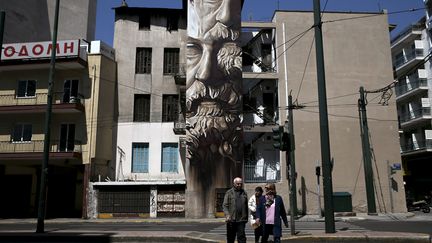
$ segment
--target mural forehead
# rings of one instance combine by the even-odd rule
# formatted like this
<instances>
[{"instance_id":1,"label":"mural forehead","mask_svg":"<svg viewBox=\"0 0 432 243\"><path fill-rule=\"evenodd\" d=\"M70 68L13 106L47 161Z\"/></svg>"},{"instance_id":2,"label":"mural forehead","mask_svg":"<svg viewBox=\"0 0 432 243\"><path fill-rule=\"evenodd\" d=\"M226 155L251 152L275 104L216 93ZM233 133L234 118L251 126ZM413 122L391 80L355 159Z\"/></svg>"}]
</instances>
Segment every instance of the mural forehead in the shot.
<instances>
[{"instance_id":1,"label":"mural forehead","mask_svg":"<svg viewBox=\"0 0 432 243\"><path fill-rule=\"evenodd\" d=\"M223 26L218 28L230 29L232 31L240 32L241 14L241 7L240 0L190 0L190 4L188 6L188 36L199 39L205 38L206 33L216 26L220 25Z\"/></svg>"}]
</instances>

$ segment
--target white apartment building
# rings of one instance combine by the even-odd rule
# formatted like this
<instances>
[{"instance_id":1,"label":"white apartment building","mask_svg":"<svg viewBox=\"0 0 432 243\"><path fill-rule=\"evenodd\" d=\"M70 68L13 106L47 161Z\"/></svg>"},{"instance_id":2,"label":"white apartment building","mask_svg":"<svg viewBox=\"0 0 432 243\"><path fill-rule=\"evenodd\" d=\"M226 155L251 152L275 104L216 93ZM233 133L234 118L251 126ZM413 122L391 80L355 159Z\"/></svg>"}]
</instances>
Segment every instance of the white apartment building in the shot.
<instances>
[{"instance_id":1,"label":"white apartment building","mask_svg":"<svg viewBox=\"0 0 432 243\"><path fill-rule=\"evenodd\" d=\"M395 77L398 81L395 87L400 129L401 154L404 172L404 180L407 192L408 199L421 199L428 191L432 189L432 181L430 178L429 172L432 167L430 161L432 157L432 123L431 105L432 85L432 71L431 64L428 57L431 50L431 35L432 25L430 21L432 2L424 0L425 4L427 8L426 15L416 23L408 26L391 40L392 55Z\"/></svg>"}]
</instances>

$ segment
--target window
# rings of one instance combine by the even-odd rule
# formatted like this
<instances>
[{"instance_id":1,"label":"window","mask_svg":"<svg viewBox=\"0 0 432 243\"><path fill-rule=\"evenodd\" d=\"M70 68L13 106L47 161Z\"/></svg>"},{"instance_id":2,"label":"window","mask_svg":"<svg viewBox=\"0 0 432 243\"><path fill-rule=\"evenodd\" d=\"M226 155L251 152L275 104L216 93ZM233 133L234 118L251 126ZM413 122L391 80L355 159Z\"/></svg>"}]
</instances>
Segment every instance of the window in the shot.
<instances>
[{"instance_id":1,"label":"window","mask_svg":"<svg viewBox=\"0 0 432 243\"><path fill-rule=\"evenodd\" d=\"M178 26L179 16L175 14L172 14L167 17L167 31L176 31L178 30Z\"/></svg>"},{"instance_id":2,"label":"window","mask_svg":"<svg viewBox=\"0 0 432 243\"><path fill-rule=\"evenodd\" d=\"M31 141L32 133L32 125L30 124L16 124L14 128L12 138L12 142L26 142Z\"/></svg>"},{"instance_id":3,"label":"window","mask_svg":"<svg viewBox=\"0 0 432 243\"><path fill-rule=\"evenodd\" d=\"M150 15L140 15L139 18L139 30L150 30Z\"/></svg>"},{"instance_id":4,"label":"window","mask_svg":"<svg viewBox=\"0 0 432 243\"><path fill-rule=\"evenodd\" d=\"M136 122L149 122L150 120L150 95L144 94L135 94L134 99L134 114L133 121Z\"/></svg>"},{"instance_id":5,"label":"window","mask_svg":"<svg viewBox=\"0 0 432 243\"><path fill-rule=\"evenodd\" d=\"M34 80L21 80L19 81L18 82L17 98L33 97L35 96L36 86L36 81Z\"/></svg>"},{"instance_id":6,"label":"window","mask_svg":"<svg viewBox=\"0 0 432 243\"><path fill-rule=\"evenodd\" d=\"M147 143L133 143L132 146L132 172L135 173L148 173L149 150L149 144Z\"/></svg>"},{"instance_id":7,"label":"window","mask_svg":"<svg viewBox=\"0 0 432 243\"><path fill-rule=\"evenodd\" d=\"M272 65L271 47L271 44L263 44L261 45L262 51L262 61L265 67L264 66L263 71L267 71L267 70L271 69Z\"/></svg>"},{"instance_id":8,"label":"window","mask_svg":"<svg viewBox=\"0 0 432 243\"><path fill-rule=\"evenodd\" d=\"M74 151L75 147L75 124L61 124L60 129L60 136L59 151L64 152L70 152Z\"/></svg>"},{"instance_id":9,"label":"window","mask_svg":"<svg viewBox=\"0 0 432 243\"><path fill-rule=\"evenodd\" d=\"M175 121L178 115L178 95L163 95L162 120L162 122L170 122Z\"/></svg>"},{"instance_id":10,"label":"window","mask_svg":"<svg viewBox=\"0 0 432 243\"><path fill-rule=\"evenodd\" d=\"M136 73L151 73L152 50L151 48L137 48L136 51Z\"/></svg>"},{"instance_id":11,"label":"window","mask_svg":"<svg viewBox=\"0 0 432 243\"><path fill-rule=\"evenodd\" d=\"M178 73L179 69L179 48L165 48L164 51L164 74L173 74Z\"/></svg>"},{"instance_id":12,"label":"window","mask_svg":"<svg viewBox=\"0 0 432 243\"><path fill-rule=\"evenodd\" d=\"M177 163L178 165L178 144L176 143L163 143L162 146L162 161L161 172L178 172Z\"/></svg>"},{"instance_id":13,"label":"window","mask_svg":"<svg viewBox=\"0 0 432 243\"><path fill-rule=\"evenodd\" d=\"M66 80L64 81L64 85L63 102L66 103L74 103L78 102L78 86L79 80Z\"/></svg>"}]
</instances>

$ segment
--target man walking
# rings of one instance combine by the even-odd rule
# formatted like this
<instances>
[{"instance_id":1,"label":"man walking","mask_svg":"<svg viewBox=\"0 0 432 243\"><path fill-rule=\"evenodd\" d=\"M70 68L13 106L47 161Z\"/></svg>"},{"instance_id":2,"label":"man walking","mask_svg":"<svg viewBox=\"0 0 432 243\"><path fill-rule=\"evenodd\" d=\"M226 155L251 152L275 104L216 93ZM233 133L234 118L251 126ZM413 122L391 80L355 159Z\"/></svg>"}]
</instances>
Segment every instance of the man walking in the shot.
<instances>
[{"instance_id":1,"label":"man walking","mask_svg":"<svg viewBox=\"0 0 432 243\"><path fill-rule=\"evenodd\" d=\"M233 187L226 192L223 203L223 208L226 219L227 225L227 243L234 243L237 234L237 239L238 243L246 243L245 226L248 220L248 197L246 193L243 189L243 182L240 177L236 177L233 181Z\"/></svg>"}]
</instances>

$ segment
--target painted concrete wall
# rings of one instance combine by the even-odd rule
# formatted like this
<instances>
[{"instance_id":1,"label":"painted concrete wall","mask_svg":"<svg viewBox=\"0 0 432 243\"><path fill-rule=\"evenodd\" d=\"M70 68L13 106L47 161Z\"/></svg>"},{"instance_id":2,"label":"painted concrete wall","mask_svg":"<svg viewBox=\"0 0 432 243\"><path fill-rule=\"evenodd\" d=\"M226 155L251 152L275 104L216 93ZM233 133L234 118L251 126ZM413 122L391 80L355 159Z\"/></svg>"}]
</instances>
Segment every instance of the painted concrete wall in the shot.
<instances>
[{"instance_id":1,"label":"painted concrete wall","mask_svg":"<svg viewBox=\"0 0 432 243\"><path fill-rule=\"evenodd\" d=\"M0 1L0 9L6 11L4 39L4 43L34 42L35 41L47 41L51 40L51 34L53 26L53 22L55 9L55 1L49 0L22 0L18 1ZM58 33L58 40L82 39L93 40L95 35L96 15L96 10L97 0L76 0L72 1L60 1Z\"/></svg>"},{"instance_id":2,"label":"painted concrete wall","mask_svg":"<svg viewBox=\"0 0 432 243\"><path fill-rule=\"evenodd\" d=\"M123 169L123 174L118 174L117 177L120 180L138 180L155 181L184 180L184 172L180 158L180 154L178 154L178 173L173 173L161 172L162 150L162 143L178 143L178 137L173 135L172 129L173 123L146 123L142 124L136 123L121 123L118 127L118 134L117 146L121 148L125 153L121 164ZM149 173L132 173L132 143L134 142L149 143ZM118 152L116 159L117 163L116 172L119 172L120 160L120 156Z\"/></svg>"},{"instance_id":3,"label":"painted concrete wall","mask_svg":"<svg viewBox=\"0 0 432 243\"><path fill-rule=\"evenodd\" d=\"M351 193L354 211L363 213L366 209L366 198L357 103L359 86L364 86L367 91L383 87L393 81L387 15L323 24L323 32L328 104L331 155L335 161L333 172L333 192L347 191ZM301 182L304 178L304 195L297 194L299 209L311 213L317 212L315 165L317 160L321 162L316 69L315 52L313 49L298 99L299 104L308 102L306 108L294 111L294 124L296 144L295 158L298 175L297 186L301 192ZM400 163L397 116L394 96L390 99L389 106L376 105L377 100L371 101L377 94L368 96L370 102L367 108L368 120L375 160L372 160L377 191L377 210L390 212L390 203L389 182L386 161L393 163ZM296 45L287 51L288 90L292 89L294 94L298 91L307 59L307 54L314 37L313 31L309 31ZM313 25L313 12L287 12L277 11L273 20L277 25L276 47L283 43L282 25L285 24L287 40L304 31ZM398 172L394 177L397 191L393 191L394 212L406 212L402 173ZM279 82L279 106L285 107L285 72L283 56L278 60ZM366 15L351 13L325 13L322 21ZM282 109L280 117L285 117L285 111ZM277 53L284 51L280 46ZM285 190L285 198L288 199Z\"/></svg>"},{"instance_id":4,"label":"painted concrete wall","mask_svg":"<svg viewBox=\"0 0 432 243\"><path fill-rule=\"evenodd\" d=\"M86 112L87 136L90 140L86 150L86 163L93 162L93 171L92 173L94 177L100 175L104 178L109 177L113 177L114 173L114 168L111 161L114 156L113 149L113 134L115 103L116 65L115 61L101 54L92 54L88 56L89 97L86 101Z\"/></svg>"}]
</instances>

